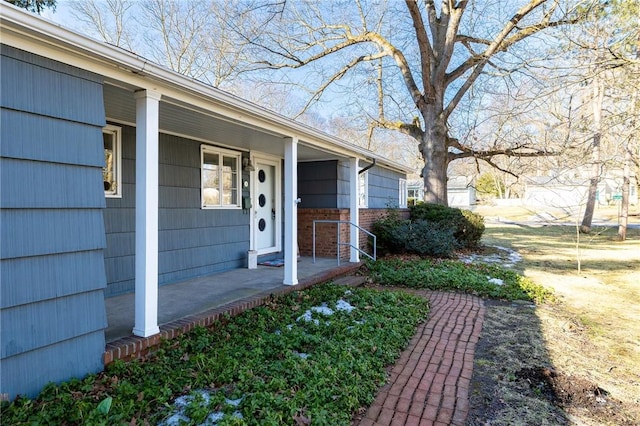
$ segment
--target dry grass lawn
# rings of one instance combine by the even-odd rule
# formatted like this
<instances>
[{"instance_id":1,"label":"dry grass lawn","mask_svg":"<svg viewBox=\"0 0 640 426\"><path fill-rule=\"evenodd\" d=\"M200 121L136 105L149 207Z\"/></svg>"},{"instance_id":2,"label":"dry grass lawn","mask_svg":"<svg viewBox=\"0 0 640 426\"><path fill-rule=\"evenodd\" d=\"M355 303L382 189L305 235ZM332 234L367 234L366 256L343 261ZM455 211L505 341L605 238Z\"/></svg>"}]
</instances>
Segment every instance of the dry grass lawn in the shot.
<instances>
[{"instance_id":1,"label":"dry grass lawn","mask_svg":"<svg viewBox=\"0 0 640 426\"><path fill-rule=\"evenodd\" d=\"M517 208L493 210L484 207L479 212L489 218L500 216L500 221L488 221L483 243L515 249L524 259L516 267L536 282L554 289L559 298L558 304L541 306L535 309L542 340L551 366L562 374L585 379L596 384L622 403L624 423L640 424L640 228L630 228L625 242L614 241L618 227L595 227L591 235L577 235L575 226L545 225L528 221L532 212ZM600 424L605 420L585 410L567 410L569 423ZM617 213L614 208L595 212L602 218L615 219ZM640 217L633 215L629 223L640 224ZM610 419L615 424L618 420Z\"/></svg>"}]
</instances>

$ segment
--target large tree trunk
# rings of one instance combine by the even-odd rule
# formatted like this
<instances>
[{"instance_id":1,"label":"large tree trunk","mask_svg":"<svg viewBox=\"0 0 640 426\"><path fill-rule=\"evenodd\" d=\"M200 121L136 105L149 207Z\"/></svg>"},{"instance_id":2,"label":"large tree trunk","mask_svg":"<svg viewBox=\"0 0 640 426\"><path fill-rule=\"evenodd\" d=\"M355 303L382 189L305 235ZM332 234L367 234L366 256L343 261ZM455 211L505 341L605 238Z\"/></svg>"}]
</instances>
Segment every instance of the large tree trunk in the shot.
<instances>
[{"instance_id":1,"label":"large tree trunk","mask_svg":"<svg viewBox=\"0 0 640 426\"><path fill-rule=\"evenodd\" d=\"M425 164L422 170L422 174L424 185L424 202L433 203L448 206L447 189L447 177L448 161L446 125L442 121L433 111L428 111L423 114L426 123L426 128L420 146L420 151L424 160Z\"/></svg>"}]
</instances>

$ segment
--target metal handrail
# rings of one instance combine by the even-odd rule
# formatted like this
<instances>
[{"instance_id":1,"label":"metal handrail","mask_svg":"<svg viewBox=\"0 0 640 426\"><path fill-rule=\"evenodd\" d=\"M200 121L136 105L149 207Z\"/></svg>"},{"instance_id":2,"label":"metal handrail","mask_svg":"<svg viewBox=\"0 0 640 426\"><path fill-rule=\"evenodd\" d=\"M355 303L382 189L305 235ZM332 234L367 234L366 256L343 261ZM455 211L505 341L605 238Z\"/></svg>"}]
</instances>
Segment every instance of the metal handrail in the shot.
<instances>
[{"instance_id":1,"label":"metal handrail","mask_svg":"<svg viewBox=\"0 0 640 426\"><path fill-rule=\"evenodd\" d=\"M313 263L315 263L316 257L316 223L333 223L337 224L337 261L340 266L340 245L347 245L369 258L375 261L377 256L377 246L376 242L377 238L374 234L363 228L349 221L339 220L313 220L313 232L312 236L313 242ZM354 246L351 242L341 242L340 233L340 224L342 224L345 223L355 227L369 236L373 238L373 256L358 247Z\"/></svg>"}]
</instances>

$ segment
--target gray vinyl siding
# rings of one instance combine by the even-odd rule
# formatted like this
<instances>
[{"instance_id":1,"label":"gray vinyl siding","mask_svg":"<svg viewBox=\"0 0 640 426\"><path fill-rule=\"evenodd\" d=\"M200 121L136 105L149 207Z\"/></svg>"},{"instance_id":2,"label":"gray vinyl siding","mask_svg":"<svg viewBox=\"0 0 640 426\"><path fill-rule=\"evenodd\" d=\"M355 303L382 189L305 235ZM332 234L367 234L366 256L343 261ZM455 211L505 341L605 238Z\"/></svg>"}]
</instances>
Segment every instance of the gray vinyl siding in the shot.
<instances>
[{"instance_id":1,"label":"gray vinyl siding","mask_svg":"<svg viewBox=\"0 0 640 426\"><path fill-rule=\"evenodd\" d=\"M298 164L298 193L302 201L300 208L335 208L346 209L350 208L350 164L348 160L339 161L333 160L329 161L307 162ZM368 169L368 208L382 208L397 207L399 202L399 179L405 179L407 175L378 166Z\"/></svg>"},{"instance_id":2,"label":"gray vinyl siding","mask_svg":"<svg viewBox=\"0 0 640 426\"><path fill-rule=\"evenodd\" d=\"M375 166L368 171L368 208L394 208L398 207L399 201L399 180L407 178L405 174L378 166Z\"/></svg>"},{"instance_id":3,"label":"gray vinyl siding","mask_svg":"<svg viewBox=\"0 0 640 426\"><path fill-rule=\"evenodd\" d=\"M2 384L17 383L14 392L33 397L48 381L59 382L73 377L80 378L86 376L88 372L101 370L103 366L102 359L95 366L87 365L87 348L101 347L100 357L103 353L105 340L103 330L56 343L42 348L36 351L26 352L18 356L2 359ZM11 387L3 388L3 392ZM10 393L10 397L16 394Z\"/></svg>"},{"instance_id":4,"label":"gray vinyl siding","mask_svg":"<svg viewBox=\"0 0 640 426\"><path fill-rule=\"evenodd\" d=\"M159 285L245 266L247 253L249 249L249 215L238 209L201 209L200 156L200 142L165 134L159 134L159 143ZM135 128L112 123L122 128L122 198L107 198L107 210L104 212L107 243L105 262L107 277L107 297L134 291L135 284ZM248 179L248 175L244 175L242 179Z\"/></svg>"},{"instance_id":5,"label":"gray vinyl siding","mask_svg":"<svg viewBox=\"0 0 640 426\"><path fill-rule=\"evenodd\" d=\"M103 253L105 243L103 209L105 205L102 181L103 152L102 128L105 124L101 77L90 73L3 45L1 49L0 106L0 237L0 357L1 361L0 392L13 399L18 393L33 397L48 381L58 382L101 370L106 322L104 291L106 284Z\"/></svg>"},{"instance_id":6,"label":"gray vinyl siding","mask_svg":"<svg viewBox=\"0 0 640 426\"><path fill-rule=\"evenodd\" d=\"M337 185L338 173L338 161L334 160L328 161L304 162L298 163L298 195L301 199L300 208L338 208L337 199L338 189Z\"/></svg>"}]
</instances>

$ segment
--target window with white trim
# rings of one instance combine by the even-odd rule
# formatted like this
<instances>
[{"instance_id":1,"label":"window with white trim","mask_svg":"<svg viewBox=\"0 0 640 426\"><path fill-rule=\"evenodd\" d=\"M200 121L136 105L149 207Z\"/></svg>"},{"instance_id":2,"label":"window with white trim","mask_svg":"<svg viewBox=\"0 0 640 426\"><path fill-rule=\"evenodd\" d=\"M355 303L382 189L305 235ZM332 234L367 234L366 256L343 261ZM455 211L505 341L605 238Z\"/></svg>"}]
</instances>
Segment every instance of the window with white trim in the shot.
<instances>
[{"instance_id":1,"label":"window with white trim","mask_svg":"<svg viewBox=\"0 0 640 426\"><path fill-rule=\"evenodd\" d=\"M103 170L103 176L104 192L106 197L118 198L122 198L122 189L121 172L122 168L121 147L121 128L113 125L107 125L102 129L103 137L105 163Z\"/></svg>"},{"instance_id":2,"label":"window with white trim","mask_svg":"<svg viewBox=\"0 0 640 426\"><path fill-rule=\"evenodd\" d=\"M203 145L201 147L201 198L202 208L240 208L240 197L239 193L241 176L240 172L241 156L240 152L232 151L214 147Z\"/></svg>"},{"instance_id":3,"label":"window with white trim","mask_svg":"<svg viewBox=\"0 0 640 426\"><path fill-rule=\"evenodd\" d=\"M359 174L358 178L359 182L359 199L358 206L361 208L368 208L368 170Z\"/></svg>"},{"instance_id":4,"label":"window with white trim","mask_svg":"<svg viewBox=\"0 0 640 426\"><path fill-rule=\"evenodd\" d=\"M407 183L406 179L399 179L399 207L402 208L406 208L407 206L407 196L408 194Z\"/></svg>"}]
</instances>

